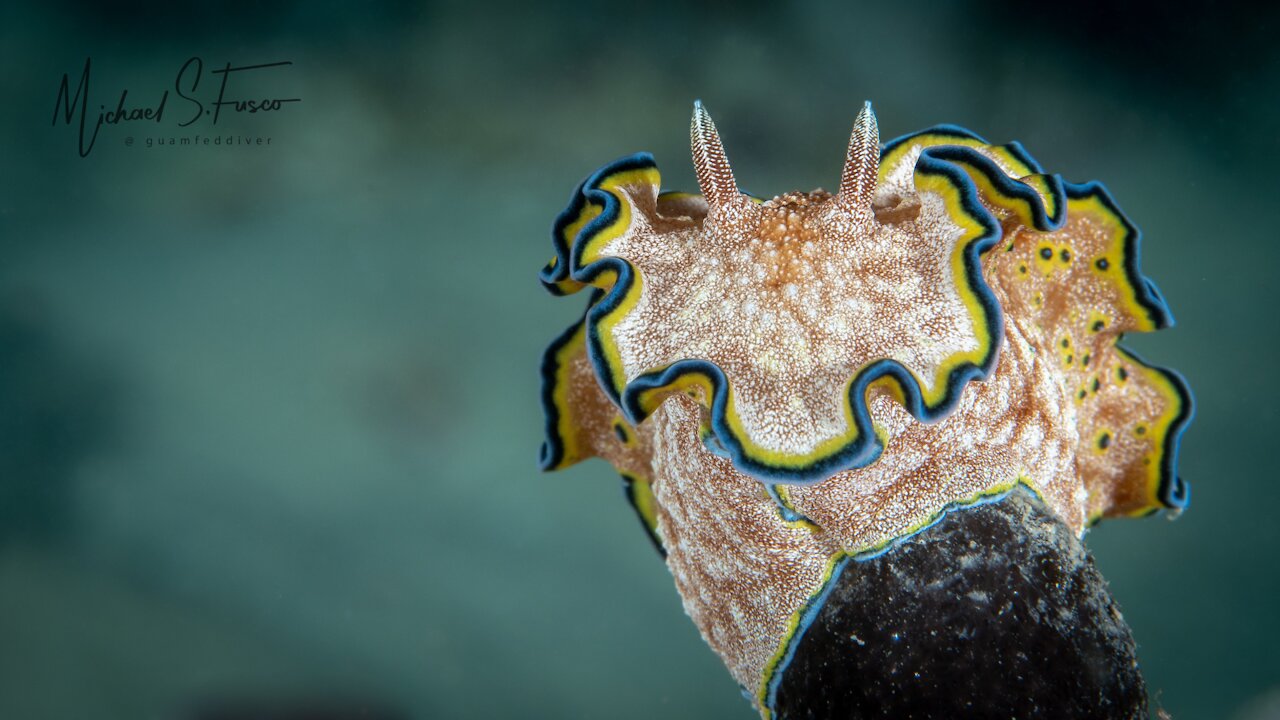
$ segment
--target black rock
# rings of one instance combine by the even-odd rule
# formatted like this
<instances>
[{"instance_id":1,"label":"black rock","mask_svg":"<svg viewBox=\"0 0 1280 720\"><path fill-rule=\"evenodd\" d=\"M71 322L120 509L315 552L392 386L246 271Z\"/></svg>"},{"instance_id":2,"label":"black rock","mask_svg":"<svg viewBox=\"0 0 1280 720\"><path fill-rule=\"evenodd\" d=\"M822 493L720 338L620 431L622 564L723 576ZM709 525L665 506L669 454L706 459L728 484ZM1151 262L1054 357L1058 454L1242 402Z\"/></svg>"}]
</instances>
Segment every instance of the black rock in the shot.
<instances>
[{"instance_id":1,"label":"black rock","mask_svg":"<svg viewBox=\"0 0 1280 720\"><path fill-rule=\"evenodd\" d=\"M775 705L777 718L1147 718L1147 698L1131 633L1082 543L1034 494L1021 489L996 502L950 512L941 521L881 555L848 561L815 619L800 640L778 686Z\"/></svg>"}]
</instances>

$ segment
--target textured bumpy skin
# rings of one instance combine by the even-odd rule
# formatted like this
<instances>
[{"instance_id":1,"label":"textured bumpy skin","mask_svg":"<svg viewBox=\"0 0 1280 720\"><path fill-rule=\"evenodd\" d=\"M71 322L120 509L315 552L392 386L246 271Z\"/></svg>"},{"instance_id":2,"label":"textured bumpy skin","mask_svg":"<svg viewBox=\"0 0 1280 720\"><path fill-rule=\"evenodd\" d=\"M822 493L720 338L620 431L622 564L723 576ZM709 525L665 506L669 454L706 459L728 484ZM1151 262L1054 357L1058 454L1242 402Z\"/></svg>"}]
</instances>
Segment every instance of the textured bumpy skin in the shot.
<instances>
[{"instance_id":1,"label":"textured bumpy skin","mask_svg":"<svg viewBox=\"0 0 1280 720\"><path fill-rule=\"evenodd\" d=\"M942 126L881 145L869 104L856 120L838 190L789 193L764 202L739 193L712 119L697 105L690 133L701 195L662 192L654 160L644 153L617 160L584 180L554 225L554 257L540 277L554 295L590 291L585 314L549 346L543 360L544 469L558 469L592 456L614 464L645 528L665 556L690 616L763 715L771 714L798 647L827 598L840 567L928 528L947 512L1028 489L1076 536L1101 518L1181 510L1188 492L1176 473L1177 442L1191 414L1190 397L1177 374L1147 364L1115 344L1124 332L1156 330L1172 323L1164 301L1138 268L1139 235L1100 184L1072 184L1044 172L1017 143L997 147L960 128Z\"/></svg>"}]
</instances>

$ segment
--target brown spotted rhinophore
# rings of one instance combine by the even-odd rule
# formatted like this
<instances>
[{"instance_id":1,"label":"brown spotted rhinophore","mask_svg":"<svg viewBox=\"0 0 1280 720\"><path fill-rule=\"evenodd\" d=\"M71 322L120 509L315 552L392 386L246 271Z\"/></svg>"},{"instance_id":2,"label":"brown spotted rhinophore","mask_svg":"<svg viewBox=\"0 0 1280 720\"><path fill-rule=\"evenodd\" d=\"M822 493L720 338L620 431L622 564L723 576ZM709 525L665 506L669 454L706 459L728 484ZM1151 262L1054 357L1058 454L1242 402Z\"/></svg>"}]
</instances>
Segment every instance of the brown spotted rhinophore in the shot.
<instances>
[{"instance_id":1,"label":"brown spotted rhinophore","mask_svg":"<svg viewBox=\"0 0 1280 720\"><path fill-rule=\"evenodd\" d=\"M837 192L788 193L766 201L740 193L714 125L699 103L690 130L701 195L662 192L654 159L641 153L611 163L584 180L553 227L554 256L540 277L554 295L588 291L585 315L549 346L542 363L546 435L541 461L547 471L602 456L623 475L628 496L671 569L688 613L763 715L779 712L779 693L798 648L851 564L892 553L937 526L944 517L1028 493L1075 542L1088 526L1102 518L1182 510L1188 490L1176 474L1178 439L1191 414L1190 396L1177 374L1148 364L1116 345L1123 333L1157 330L1172 323L1164 301L1138 268L1139 234L1099 183L1073 184L1043 171L1018 143L995 146L958 127L941 126L881 144L870 103L857 116Z\"/></svg>"}]
</instances>

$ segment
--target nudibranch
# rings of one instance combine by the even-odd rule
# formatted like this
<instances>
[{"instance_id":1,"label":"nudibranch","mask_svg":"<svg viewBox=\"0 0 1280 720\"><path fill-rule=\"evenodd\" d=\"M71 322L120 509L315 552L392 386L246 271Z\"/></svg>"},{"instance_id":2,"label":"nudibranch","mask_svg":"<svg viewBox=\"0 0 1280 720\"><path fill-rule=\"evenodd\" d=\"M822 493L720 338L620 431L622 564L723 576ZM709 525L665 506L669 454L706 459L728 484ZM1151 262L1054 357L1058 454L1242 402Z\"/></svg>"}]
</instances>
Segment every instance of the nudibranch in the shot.
<instances>
[{"instance_id":1,"label":"nudibranch","mask_svg":"<svg viewBox=\"0 0 1280 720\"><path fill-rule=\"evenodd\" d=\"M1019 144L993 145L963 128L942 125L882 144L869 102L856 117L837 191L792 192L765 201L740 192L710 115L696 103L690 134L700 194L662 192L655 160L642 152L613 162L583 180L553 226L554 255L540 277L554 295L588 291L583 317L552 342L541 361L546 434L540 462L547 471L599 456L614 465L647 532L665 557L689 615L763 716L820 716L859 707L856 687L875 665L901 682L869 706L886 708L884 695L926 697L939 661L969 663L997 644L987 618L1016 617L1021 627L1049 627L1031 639L1063 671L1087 676L1101 652L1133 672L1120 694L1142 696L1128 632L1078 542L1085 529L1101 518L1181 511L1189 493L1176 471L1179 438L1191 415L1191 398L1181 378L1116 345L1122 334L1167 328L1173 320L1158 290L1138 269L1139 234L1100 183L1073 184L1043 170ZM931 632L908 617L930 588L944 588L932 633L949 633L949 652L905 641L902 634ZM796 698L842 673L845 689L816 710ZM1022 654L1028 668L1001 666L1025 688L1045 661ZM948 584L974 566L987 569L983 587ZM1096 692L1075 679L1052 692ZM1061 609L1077 632L1044 616ZM880 596L856 589L881 576ZM900 569L910 566L918 582L904 582ZM980 687L964 707L982 707ZM1061 717L1071 703L1052 696Z\"/></svg>"}]
</instances>

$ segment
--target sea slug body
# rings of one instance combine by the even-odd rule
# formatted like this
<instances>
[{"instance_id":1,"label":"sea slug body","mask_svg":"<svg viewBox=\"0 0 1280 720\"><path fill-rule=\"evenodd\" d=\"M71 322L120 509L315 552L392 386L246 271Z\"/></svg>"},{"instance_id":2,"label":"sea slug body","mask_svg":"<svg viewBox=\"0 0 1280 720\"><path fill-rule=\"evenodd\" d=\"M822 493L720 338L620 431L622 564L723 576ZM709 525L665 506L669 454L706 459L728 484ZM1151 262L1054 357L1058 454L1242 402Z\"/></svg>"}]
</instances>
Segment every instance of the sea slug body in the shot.
<instances>
[{"instance_id":1,"label":"sea slug body","mask_svg":"<svg viewBox=\"0 0 1280 720\"><path fill-rule=\"evenodd\" d=\"M1014 522L1060 522L1072 543L1098 519L1182 510L1189 494L1176 472L1179 439L1191 415L1191 397L1178 374L1149 364L1116 344L1124 333L1156 330L1173 324L1163 298L1138 269L1139 233L1099 183L1072 184L1042 170L1019 144L994 145L961 128L943 125L881 144L869 102L856 119L837 192L794 192L763 201L740 193L715 126L699 103L690 129L701 195L662 192L657 166L647 153L622 158L595 172L577 188L553 228L554 256L540 277L556 296L587 291L587 310L545 352L542 367L546 435L540 462L547 471L599 456L615 466L647 532L665 556L688 613L762 715L778 713L779 687L800 641L819 616L850 562L876 558L943 522L1013 496L1030 497L1041 510L1018 513ZM971 602L989 597L989 590L973 590Z\"/></svg>"}]
</instances>

